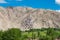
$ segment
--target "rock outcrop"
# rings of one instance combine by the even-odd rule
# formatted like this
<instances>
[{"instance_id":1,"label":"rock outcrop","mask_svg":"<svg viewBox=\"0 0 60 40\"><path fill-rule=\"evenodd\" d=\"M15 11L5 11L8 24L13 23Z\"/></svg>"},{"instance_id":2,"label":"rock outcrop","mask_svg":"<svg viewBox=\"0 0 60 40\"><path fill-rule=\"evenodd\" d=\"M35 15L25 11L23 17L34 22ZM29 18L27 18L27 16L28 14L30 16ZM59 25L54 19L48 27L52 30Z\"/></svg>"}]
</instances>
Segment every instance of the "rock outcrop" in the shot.
<instances>
[{"instance_id":1,"label":"rock outcrop","mask_svg":"<svg viewBox=\"0 0 60 40\"><path fill-rule=\"evenodd\" d=\"M26 30L34 28L36 29L39 28L37 29L44 28L49 28L47 27L56 28L60 28L60 13L55 11L48 10L40 9L36 9L28 7L29 8L21 7L12 7L14 8L10 7L6 8L0 7L0 30L6 30L10 28L18 28L22 30Z\"/></svg>"}]
</instances>

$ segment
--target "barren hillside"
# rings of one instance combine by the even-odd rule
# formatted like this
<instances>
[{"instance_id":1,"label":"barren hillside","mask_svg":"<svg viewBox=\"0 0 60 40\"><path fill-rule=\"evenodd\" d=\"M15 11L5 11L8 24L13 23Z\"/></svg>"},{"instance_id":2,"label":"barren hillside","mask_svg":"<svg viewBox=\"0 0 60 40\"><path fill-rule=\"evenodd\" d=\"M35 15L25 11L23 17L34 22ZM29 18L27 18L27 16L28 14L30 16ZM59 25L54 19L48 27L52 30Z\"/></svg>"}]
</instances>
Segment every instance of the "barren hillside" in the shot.
<instances>
[{"instance_id":1,"label":"barren hillside","mask_svg":"<svg viewBox=\"0 0 60 40\"><path fill-rule=\"evenodd\" d=\"M18 28L22 30L24 30L34 28L46 28L50 27L55 28L60 28L60 13L58 12L53 11L49 10L37 9L32 8L28 7L29 8L21 7L13 7L15 8L10 7L6 8L0 7L0 30L7 30L9 28Z\"/></svg>"}]
</instances>

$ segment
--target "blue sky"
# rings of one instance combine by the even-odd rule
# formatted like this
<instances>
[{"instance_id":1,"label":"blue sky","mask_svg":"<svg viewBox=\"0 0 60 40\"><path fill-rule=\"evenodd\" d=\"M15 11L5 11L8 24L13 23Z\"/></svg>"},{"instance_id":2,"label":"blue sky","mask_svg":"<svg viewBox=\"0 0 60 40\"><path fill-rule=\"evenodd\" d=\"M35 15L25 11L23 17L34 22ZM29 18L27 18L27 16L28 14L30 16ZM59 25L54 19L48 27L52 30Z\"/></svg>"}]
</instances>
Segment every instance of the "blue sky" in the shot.
<instances>
[{"instance_id":1,"label":"blue sky","mask_svg":"<svg viewBox=\"0 0 60 40\"><path fill-rule=\"evenodd\" d=\"M29 7L38 8L49 9L56 10L60 10L60 0L0 0L0 6L6 7L11 6L15 6L13 7L18 6L25 6Z\"/></svg>"}]
</instances>

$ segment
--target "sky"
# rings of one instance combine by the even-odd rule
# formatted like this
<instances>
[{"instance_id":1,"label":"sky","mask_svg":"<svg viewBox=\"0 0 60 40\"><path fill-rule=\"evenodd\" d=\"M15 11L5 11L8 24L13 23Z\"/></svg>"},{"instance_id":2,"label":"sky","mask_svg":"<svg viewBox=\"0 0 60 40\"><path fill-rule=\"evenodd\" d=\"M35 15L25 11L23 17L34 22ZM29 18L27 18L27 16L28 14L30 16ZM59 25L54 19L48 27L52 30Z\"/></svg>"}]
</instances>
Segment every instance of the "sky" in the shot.
<instances>
[{"instance_id":1,"label":"sky","mask_svg":"<svg viewBox=\"0 0 60 40\"><path fill-rule=\"evenodd\" d=\"M6 7L11 6L15 7L18 6L23 6L35 8L41 8L46 9L59 10L60 12L60 0L0 0L0 6Z\"/></svg>"}]
</instances>

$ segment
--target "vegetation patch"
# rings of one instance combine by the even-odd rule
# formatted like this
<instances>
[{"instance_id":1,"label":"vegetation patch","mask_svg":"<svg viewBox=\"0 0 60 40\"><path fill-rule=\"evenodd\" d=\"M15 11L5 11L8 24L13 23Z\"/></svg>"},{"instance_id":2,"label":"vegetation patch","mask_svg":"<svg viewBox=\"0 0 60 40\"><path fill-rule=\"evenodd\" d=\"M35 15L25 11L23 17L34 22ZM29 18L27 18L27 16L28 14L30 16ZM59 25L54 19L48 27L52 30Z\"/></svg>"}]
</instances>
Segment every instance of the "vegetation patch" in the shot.
<instances>
[{"instance_id":1,"label":"vegetation patch","mask_svg":"<svg viewBox=\"0 0 60 40\"><path fill-rule=\"evenodd\" d=\"M7 29L9 30L2 32L4 31L0 31L0 40L36 40L34 39L39 40L53 40L60 39L60 29L56 28L48 28L36 29L32 29L25 31L20 31L22 30L15 28L11 28L13 29Z\"/></svg>"}]
</instances>

